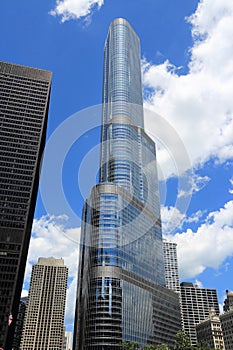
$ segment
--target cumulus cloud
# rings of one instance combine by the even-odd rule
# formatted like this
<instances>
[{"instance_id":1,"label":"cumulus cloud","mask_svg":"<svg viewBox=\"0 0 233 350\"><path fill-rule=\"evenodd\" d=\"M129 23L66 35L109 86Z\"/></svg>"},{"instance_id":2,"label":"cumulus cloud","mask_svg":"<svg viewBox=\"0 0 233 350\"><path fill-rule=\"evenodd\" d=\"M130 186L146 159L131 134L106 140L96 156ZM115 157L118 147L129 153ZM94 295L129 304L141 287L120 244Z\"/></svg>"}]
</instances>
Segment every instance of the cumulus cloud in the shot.
<instances>
[{"instance_id":1,"label":"cumulus cloud","mask_svg":"<svg viewBox=\"0 0 233 350\"><path fill-rule=\"evenodd\" d=\"M177 250L180 272L181 279L189 278L193 278L203 272L208 266L216 269L220 267L223 262L229 257L233 255L233 201L229 201L224 206L217 211L209 213L203 224L201 224L195 232L189 229L182 233L178 233L173 236L167 236L168 239L177 243Z\"/></svg>"},{"instance_id":2,"label":"cumulus cloud","mask_svg":"<svg viewBox=\"0 0 233 350\"><path fill-rule=\"evenodd\" d=\"M210 180L211 179L207 176L201 176L197 174L193 173L192 172L192 177L189 177L188 181L190 182L190 186L188 186L188 190L180 190L178 194L178 197L183 197L191 195L196 192L198 192L203 189Z\"/></svg>"},{"instance_id":3,"label":"cumulus cloud","mask_svg":"<svg viewBox=\"0 0 233 350\"><path fill-rule=\"evenodd\" d=\"M203 216L205 212L200 210L199 210L191 215L186 217L186 213L181 212L177 207L171 206L161 206L162 231L164 236L170 235L172 232L176 232L178 228L179 229L182 229L183 225L186 224L194 223L198 223Z\"/></svg>"},{"instance_id":4,"label":"cumulus cloud","mask_svg":"<svg viewBox=\"0 0 233 350\"><path fill-rule=\"evenodd\" d=\"M187 223L198 223L203 216L205 212L205 211L198 210L198 211L194 213L190 216L185 218L184 222Z\"/></svg>"},{"instance_id":5,"label":"cumulus cloud","mask_svg":"<svg viewBox=\"0 0 233 350\"><path fill-rule=\"evenodd\" d=\"M77 274L80 233L80 228L66 228L65 226L68 219L66 215L58 216L54 216L46 215L34 220L32 230L32 238L31 236L24 283L24 287L22 295L23 296L27 295L27 288L29 285L31 275L32 265L37 263L39 257L46 257L63 258L65 264L69 269L68 277L67 299L65 323L67 325L72 325L74 318L76 284L77 282Z\"/></svg>"},{"instance_id":6,"label":"cumulus cloud","mask_svg":"<svg viewBox=\"0 0 233 350\"><path fill-rule=\"evenodd\" d=\"M61 16L61 21L64 22L73 19L77 19L84 18L84 16L88 23L89 21L90 23L90 17L95 8L100 9L103 5L105 0L56 0L56 6L54 10L50 11L50 14L54 16Z\"/></svg>"},{"instance_id":7,"label":"cumulus cloud","mask_svg":"<svg viewBox=\"0 0 233 350\"><path fill-rule=\"evenodd\" d=\"M179 67L174 66L168 59L163 64L155 65L143 60L143 80L145 92L145 107L155 111L168 121L178 133L183 141L192 163L193 167L198 167L210 159L214 159L219 162L223 162L233 157L233 101L232 97L233 83L233 47L232 43L233 29L233 2L229 0L201 0L195 13L187 19L192 27L193 45L190 51L189 71L186 75L179 75ZM152 133L156 134L156 124L145 121L146 128ZM170 174L174 173L172 168Z\"/></svg>"},{"instance_id":8,"label":"cumulus cloud","mask_svg":"<svg viewBox=\"0 0 233 350\"><path fill-rule=\"evenodd\" d=\"M172 206L166 207L168 206L165 206L161 207L162 229L164 235L165 235L178 228L182 226L183 221L185 217L185 214L181 213L178 209L178 208Z\"/></svg>"}]
</instances>

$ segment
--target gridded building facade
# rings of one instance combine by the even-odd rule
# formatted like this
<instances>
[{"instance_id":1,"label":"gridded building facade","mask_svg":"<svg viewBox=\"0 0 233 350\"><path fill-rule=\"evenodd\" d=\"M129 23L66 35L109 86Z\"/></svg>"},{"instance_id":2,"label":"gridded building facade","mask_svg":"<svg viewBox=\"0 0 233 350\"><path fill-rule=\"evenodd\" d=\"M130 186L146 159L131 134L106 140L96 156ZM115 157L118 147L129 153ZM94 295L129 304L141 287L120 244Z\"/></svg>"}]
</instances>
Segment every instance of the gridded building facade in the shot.
<instances>
[{"instance_id":1,"label":"gridded building facade","mask_svg":"<svg viewBox=\"0 0 233 350\"><path fill-rule=\"evenodd\" d=\"M177 244L166 240L167 239L163 239L163 252L164 256L165 276L165 280L167 288L171 289L179 293L180 293L180 282L178 265L177 252Z\"/></svg>"},{"instance_id":2,"label":"gridded building facade","mask_svg":"<svg viewBox=\"0 0 233 350\"><path fill-rule=\"evenodd\" d=\"M232 350L233 348L233 309L231 310L230 310L221 315L220 316L221 325L222 329L225 347L226 350Z\"/></svg>"},{"instance_id":3,"label":"gridded building facade","mask_svg":"<svg viewBox=\"0 0 233 350\"><path fill-rule=\"evenodd\" d=\"M231 291L226 290L226 294L227 296L225 300L224 301L224 312L220 317L221 324L223 335L225 345L225 349L228 350L232 350L233 348L233 292Z\"/></svg>"},{"instance_id":4,"label":"gridded building facade","mask_svg":"<svg viewBox=\"0 0 233 350\"><path fill-rule=\"evenodd\" d=\"M17 317L15 328L14 339L13 338L12 348L15 350L20 350L20 344L22 335L24 319L25 317L26 309L28 302L28 297L22 297L20 301Z\"/></svg>"},{"instance_id":5,"label":"gridded building facade","mask_svg":"<svg viewBox=\"0 0 233 350\"><path fill-rule=\"evenodd\" d=\"M0 345L6 350L12 348L11 343L13 338L15 322L19 304L29 243L38 187L40 164L45 142L51 79L51 72L22 66L4 62L0 62ZM8 328L8 319L10 312L13 316L13 322Z\"/></svg>"},{"instance_id":6,"label":"gridded building facade","mask_svg":"<svg viewBox=\"0 0 233 350\"><path fill-rule=\"evenodd\" d=\"M33 266L30 284L28 303L23 330L21 345L21 350L63 350L64 332L64 319L66 296L66 290L68 275L68 268L64 264L64 259L57 259L50 257L52 258L39 258L38 263Z\"/></svg>"},{"instance_id":7,"label":"gridded building facade","mask_svg":"<svg viewBox=\"0 0 233 350\"><path fill-rule=\"evenodd\" d=\"M214 308L211 308L209 317L205 320L198 324L197 324L196 328L197 336L197 340L198 344L205 343L209 345L210 349L214 349L225 350L225 349L222 330L219 315L216 315L215 310Z\"/></svg>"},{"instance_id":8,"label":"gridded building facade","mask_svg":"<svg viewBox=\"0 0 233 350\"><path fill-rule=\"evenodd\" d=\"M197 343L196 325L203 321L209 317L209 312L210 308L214 308L216 314L219 315L219 305L217 295L217 291L214 289L206 289L200 288L196 286L189 282L182 282L180 286L181 286L181 300L183 323L183 331L189 335L192 345L196 345Z\"/></svg>"},{"instance_id":9,"label":"gridded building facade","mask_svg":"<svg viewBox=\"0 0 233 350\"><path fill-rule=\"evenodd\" d=\"M102 125L100 171L99 184L93 188L83 210L83 217L75 325L74 342L74 350L118 350L122 341L136 341L142 345L146 344L173 343L176 333L180 328L180 317L179 302L177 294L165 288L165 283L159 198L157 176L155 144L144 131L140 59L140 44L137 36L127 21L119 18L111 23L105 46Z\"/></svg>"}]
</instances>

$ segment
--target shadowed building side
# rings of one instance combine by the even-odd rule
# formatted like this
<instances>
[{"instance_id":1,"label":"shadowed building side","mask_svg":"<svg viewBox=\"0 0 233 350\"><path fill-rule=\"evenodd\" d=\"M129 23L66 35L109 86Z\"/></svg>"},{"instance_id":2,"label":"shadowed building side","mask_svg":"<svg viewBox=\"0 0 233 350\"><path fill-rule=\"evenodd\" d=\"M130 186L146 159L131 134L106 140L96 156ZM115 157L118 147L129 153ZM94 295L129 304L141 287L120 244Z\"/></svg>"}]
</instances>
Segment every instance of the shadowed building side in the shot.
<instances>
[{"instance_id":1,"label":"shadowed building side","mask_svg":"<svg viewBox=\"0 0 233 350\"><path fill-rule=\"evenodd\" d=\"M30 238L39 181L40 166L45 143L51 82L51 72L4 62L0 62L0 189L0 345L6 350L11 350L15 324L19 305ZM14 321L8 327L8 319L11 314Z\"/></svg>"}]
</instances>

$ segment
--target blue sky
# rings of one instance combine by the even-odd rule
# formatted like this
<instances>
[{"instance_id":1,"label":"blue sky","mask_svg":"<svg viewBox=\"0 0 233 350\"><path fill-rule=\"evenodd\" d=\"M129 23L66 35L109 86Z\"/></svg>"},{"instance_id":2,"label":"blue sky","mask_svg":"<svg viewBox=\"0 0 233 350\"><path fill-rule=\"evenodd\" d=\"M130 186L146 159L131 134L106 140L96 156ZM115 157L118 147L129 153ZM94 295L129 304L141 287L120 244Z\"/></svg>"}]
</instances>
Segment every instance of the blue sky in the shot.
<instances>
[{"instance_id":1,"label":"blue sky","mask_svg":"<svg viewBox=\"0 0 233 350\"><path fill-rule=\"evenodd\" d=\"M226 289L233 290L232 280L233 262L233 180L232 167L233 145L233 48L232 44L233 30L233 5L231 0L133 0L54 0L30 2L26 0L15 2L9 0L1 3L0 22L1 33L0 60L52 70L53 77L48 128L48 140L42 172L40 193L38 198L24 286L27 290L32 263L36 262L38 256L63 256L70 269L66 323L72 329L78 253L78 245L82 205L96 179L98 170L99 132L102 88L103 48L109 25L114 18L122 17L128 20L141 39L141 52L146 131L156 140L158 148L158 162L162 207L163 232L166 237L177 242L181 281L190 280L204 287L217 289L220 304L222 304ZM168 134L161 136L158 125L158 115L164 121L159 126Z\"/></svg>"}]
</instances>

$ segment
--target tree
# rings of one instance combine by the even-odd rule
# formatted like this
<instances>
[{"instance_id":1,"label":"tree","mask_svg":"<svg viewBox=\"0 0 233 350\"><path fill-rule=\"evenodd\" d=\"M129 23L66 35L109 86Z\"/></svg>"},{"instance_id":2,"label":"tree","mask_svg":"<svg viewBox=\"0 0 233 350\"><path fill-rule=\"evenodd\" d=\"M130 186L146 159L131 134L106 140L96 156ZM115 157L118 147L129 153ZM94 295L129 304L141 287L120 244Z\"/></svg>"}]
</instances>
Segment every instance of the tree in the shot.
<instances>
[{"instance_id":1,"label":"tree","mask_svg":"<svg viewBox=\"0 0 233 350\"><path fill-rule=\"evenodd\" d=\"M135 350L139 349L139 344L137 342L127 341L123 341L121 345L121 349L124 350Z\"/></svg>"},{"instance_id":2,"label":"tree","mask_svg":"<svg viewBox=\"0 0 233 350\"><path fill-rule=\"evenodd\" d=\"M164 344L160 344L156 346L155 349L158 350L169 350L169 349L168 345Z\"/></svg>"},{"instance_id":3,"label":"tree","mask_svg":"<svg viewBox=\"0 0 233 350\"><path fill-rule=\"evenodd\" d=\"M190 339L188 335L182 331L179 331L176 335L176 337L174 349L177 350L190 350L194 349L191 344Z\"/></svg>"},{"instance_id":4,"label":"tree","mask_svg":"<svg viewBox=\"0 0 233 350\"><path fill-rule=\"evenodd\" d=\"M143 349L144 350L169 350L169 347L168 346L164 344L154 345L148 345L148 344L144 346Z\"/></svg>"},{"instance_id":5,"label":"tree","mask_svg":"<svg viewBox=\"0 0 233 350\"><path fill-rule=\"evenodd\" d=\"M156 346L147 344L143 347L143 350L153 350L157 349Z\"/></svg>"},{"instance_id":6,"label":"tree","mask_svg":"<svg viewBox=\"0 0 233 350\"><path fill-rule=\"evenodd\" d=\"M195 348L195 350L211 350L211 348L207 342L206 341L202 341L200 344L199 342Z\"/></svg>"}]
</instances>

